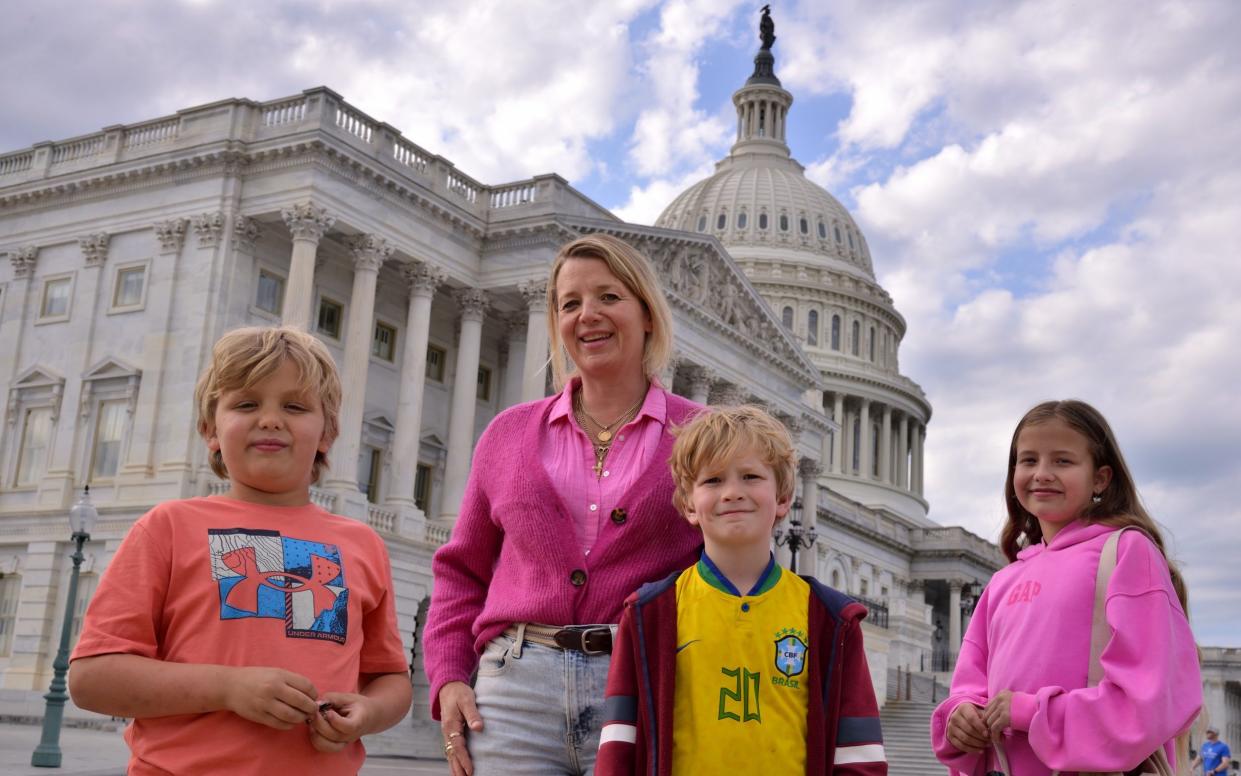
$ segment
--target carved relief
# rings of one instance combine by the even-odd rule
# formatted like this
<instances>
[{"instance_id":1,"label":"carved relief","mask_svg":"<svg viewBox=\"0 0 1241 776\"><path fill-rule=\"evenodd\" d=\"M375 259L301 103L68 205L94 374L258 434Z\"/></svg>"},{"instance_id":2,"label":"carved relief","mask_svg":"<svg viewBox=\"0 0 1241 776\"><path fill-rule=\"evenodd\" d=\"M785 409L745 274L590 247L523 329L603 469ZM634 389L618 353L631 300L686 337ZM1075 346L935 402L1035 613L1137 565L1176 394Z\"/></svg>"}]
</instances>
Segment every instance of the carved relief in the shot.
<instances>
[{"instance_id":1,"label":"carved relief","mask_svg":"<svg viewBox=\"0 0 1241 776\"><path fill-rule=\"evenodd\" d=\"M464 288L457 292L456 298L461 308L461 316L462 320L482 321L489 304L488 296L483 290L475 288Z\"/></svg>"},{"instance_id":2,"label":"carved relief","mask_svg":"<svg viewBox=\"0 0 1241 776\"><path fill-rule=\"evenodd\" d=\"M204 213L193 218L193 228L198 238L198 248L209 248L217 245L224 228L224 214L219 211L212 213Z\"/></svg>"},{"instance_id":3,"label":"carved relief","mask_svg":"<svg viewBox=\"0 0 1241 776\"><path fill-rule=\"evenodd\" d=\"M349 239L348 244L354 258L354 266L356 271L378 271L382 265L391 255L394 249L392 245L383 237L372 234L361 234Z\"/></svg>"},{"instance_id":4,"label":"carved relief","mask_svg":"<svg viewBox=\"0 0 1241 776\"><path fill-rule=\"evenodd\" d=\"M291 233L294 240L310 240L317 244L326 232L330 230L335 223L336 219L328 215L325 209L317 206L310 202L296 204L281 211L282 216Z\"/></svg>"},{"instance_id":5,"label":"carved relief","mask_svg":"<svg viewBox=\"0 0 1241 776\"><path fill-rule=\"evenodd\" d=\"M174 254L179 253L184 242L189 220L182 218L176 218L155 223L153 228L161 247L161 254Z\"/></svg>"},{"instance_id":6,"label":"carved relief","mask_svg":"<svg viewBox=\"0 0 1241 776\"><path fill-rule=\"evenodd\" d=\"M255 219L239 214L234 221L234 229L235 243L238 250L247 254L253 254L255 244L262 231L258 223Z\"/></svg>"},{"instance_id":7,"label":"carved relief","mask_svg":"<svg viewBox=\"0 0 1241 776\"><path fill-rule=\"evenodd\" d=\"M534 279L518 282L518 289L524 298L529 312L534 313L545 313L547 309L547 279Z\"/></svg>"},{"instance_id":8,"label":"carved relief","mask_svg":"<svg viewBox=\"0 0 1241 776\"><path fill-rule=\"evenodd\" d=\"M402 272L411 293L415 295L433 295L438 287L445 281L447 274L441 267L425 262L412 261L405 264L402 268Z\"/></svg>"},{"instance_id":9,"label":"carved relief","mask_svg":"<svg viewBox=\"0 0 1241 776\"><path fill-rule=\"evenodd\" d=\"M82 251L86 266L100 266L106 261L109 244L110 236L107 232L100 232L79 237L79 245Z\"/></svg>"},{"instance_id":10,"label":"carved relief","mask_svg":"<svg viewBox=\"0 0 1241 776\"><path fill-rule=\"evenodd\" d=\"M9 256L14 272L15 278L27 278L31 277L37 264L38 246L23 246Z\"/></svg>"}]
</instances>

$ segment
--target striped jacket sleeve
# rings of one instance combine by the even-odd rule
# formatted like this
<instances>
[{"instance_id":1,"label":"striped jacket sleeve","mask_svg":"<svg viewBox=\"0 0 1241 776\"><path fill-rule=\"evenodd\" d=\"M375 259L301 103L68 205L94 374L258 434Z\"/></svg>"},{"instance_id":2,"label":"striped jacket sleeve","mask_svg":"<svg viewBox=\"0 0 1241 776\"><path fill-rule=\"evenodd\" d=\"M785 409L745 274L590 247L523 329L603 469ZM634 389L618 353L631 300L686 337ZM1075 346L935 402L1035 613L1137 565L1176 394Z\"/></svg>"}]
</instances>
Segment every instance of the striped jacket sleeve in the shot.
<instances>
[{"instance_id":1,"label":"striped jacket sleeve","mask_svg":"<svg viewBox=\"0 0 1241 776\"><path fill-rule=\"evenodd\" d=\"M640 764L636 762L638 688L635 608L630 604L625 607L614 643L605 693L605 709L599 749L594 772L598 776L628 776L639 772Z\"/></svg>"},{"instance_id":2,"label":"striped jacket sleeve","mask_svg":"<svg viewBox=\"0 0 1241 776\"><path fill-rule=\"evenodd\" d=\"M841 691L835 750L831 773L852 776L886 776L888 770L884 748L878 707L863 644L863 636L859 621L853 621L847 626L841 670Z\"/></svg>"}]
</instances>

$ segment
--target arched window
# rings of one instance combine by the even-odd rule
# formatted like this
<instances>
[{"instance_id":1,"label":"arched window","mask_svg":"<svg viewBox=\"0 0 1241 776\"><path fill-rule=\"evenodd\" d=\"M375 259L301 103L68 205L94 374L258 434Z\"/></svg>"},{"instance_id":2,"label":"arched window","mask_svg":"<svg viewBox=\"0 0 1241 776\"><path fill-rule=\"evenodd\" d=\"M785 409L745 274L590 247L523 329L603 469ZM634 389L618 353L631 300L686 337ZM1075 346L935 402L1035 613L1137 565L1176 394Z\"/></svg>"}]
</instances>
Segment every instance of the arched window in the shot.
<instances>
[{"instance_id":1,"label":"arched window","mask_svg":"<svg viewBox=\"0 0 1241 776\"><path fill-rule=\"evenodd\" d=\"M835 225L834 228L835 239L837 243L842 243L842 237L840 229L838 225Z\"/></svg>"},{"instance_id":2,"label":"arched window","mask_svg":"<svg viewBox=\"0 0 1241 776\"><path fill-rule=\"evenodd\" d=\"M759 215L758 225L760 230L766 230L768 227L768 214L764 212Z\"/></svg>"},{"instance_id":3,"label":"arched window","mask_svg":"<svg viewBox=\"0 0 1241 776\"><path fill-rule=\"evenodd\" d=\"M833 315L831 325L831 348L836 351L840 351L841 323L840 315Z\"/></svg>"},{"instance_id":4,"label":"arched window","mask_svg":"<svg viewBox=\"0 0 1241 776\"><path fill-rule=\"evenodd\" d=\"M819 321L819 315L817 310L810 310L808 314L808 329L807 340L809 345L817 346L819 339L818 329Z\"/></svg>"},{"instance_id":5,"label":"arched window","mask_svg":"<svg viewBox=\"0 0 1241 776\"><path fill-rule=\"evenodd\" d=\"M839 590L841 589L841 580L840 573L838 569L833 569L831 573L831 585L834 589Z\"/></svg>"},{"instance_id":6,"label":"arched window","mask_svg":"<svg viewBox=\"0 0 1241 776\"><path fill-rule=\"evenodd\" d=\"M858 321L854 321L852 324L852 354L856 356L860 354L860 325Z\"/></svg>"},{"instance_id":7,"label":"arched window","mask_svg":"<svg viewBox=\"0 0 1241 776\"><path fill-rule=\"evenodd\" d=\"M782 322L785 328L791 330L793 329L794 319L794 312L792 306L784 306L782 313Z\"/></svg>"},{"instance_id":8,"label":"arched window","mask_svg":"<svg viewBox=\"0 0 1241 776\"><path fill-rule=\"evenodd\" d=\"M722 230L725 228L727 221L726 214L722 212L717 216L717 230Z\"/></svg>"},{"instance_id":9,"label":"arched window","mask_svg":"<svg viewBox=\"0 0 1241 776\"><path fill-rule=\"evenodd\" d=\"M847 233L849 247L851 250L854 249L854 243L853 234L850 229Z\"/></svg>"},{"instance_id":10,"label":"arched window","mask_svg":"<svg viewBox=\"0 0 1241 776\"><path fill-rule=\"evenodd\" d=\"M874 362L876 357L876 336L875 327L871 326L869 333L869 357L872 362Z\"/></svg>"},{"instance_id":11,"label":"arched window","mask_svg":"<svg viewBox=\"0 0 1241 776\"><path fill-rule=\"evenodd\" d=\"M743 211L737 214L737 229L745 229L748 221L746 212Z\"/></svg>"},{"instance_id":12,"label":"arched window","mask_svg":"<svg viewBox=\"0 0 1241 776\"><path fill-rule=\"evenodd\" d=\"M787 214L781 214L779 218L779 227L781 231L787 232L789 229L789 220Z\"/></svg>"},{"instance_id":13,"label":"arched window","mask_svg":"<svg viewBox=\"0 0 1241 776\"><path fill-rule=\"evenodd\" d=\"M809 225L808 221L805 217L801 217L799 221L799 227L801 234L805 235L809 233Z\"/></svg>"},{"instance_id":14,"label":"arched window","mask_svg":"<svg viewBox=\"0 0 1241 776\"><path fill-rule=\"evenodd\" d=\"M817 224L818 228L818 234L820 239L826 239L827 235L826 224L820 219Z\"/></svg>"},{"instance_id":15,"label":"arched window","mask_svg":"<svg viewBox=\"0 0 1241 776\"><path fill-rule=\"evenodd\" d=\"M698 220L697 229L698 232L706 232L707 218L705 214L700 216Z\"/></svg>"}]
</instances>

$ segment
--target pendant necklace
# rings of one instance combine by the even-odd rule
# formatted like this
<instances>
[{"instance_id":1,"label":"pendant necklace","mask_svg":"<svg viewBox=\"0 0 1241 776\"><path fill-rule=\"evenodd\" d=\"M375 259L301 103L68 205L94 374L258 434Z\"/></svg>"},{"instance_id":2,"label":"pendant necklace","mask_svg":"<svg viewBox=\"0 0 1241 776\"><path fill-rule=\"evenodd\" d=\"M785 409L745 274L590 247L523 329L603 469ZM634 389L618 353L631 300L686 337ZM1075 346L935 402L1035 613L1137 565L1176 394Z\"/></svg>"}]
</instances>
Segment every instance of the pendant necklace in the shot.
<instances>
[{"instance_id":1,"label":"pendant necklace","mask_svg":"<svg viewBox=\"0 0 1241 776\"><path fill-rule=\"evenodd\" d=\"M611 429L624 421L642 405L645 400L645 394L632 406L610 424L604 425L590 415L585 409L580 392L575 395L577 408L584 417L600 429L596 435L598 442L608 444L614 436Z\"/></svg>"},{"instance_id":2,"label":"pendant necklace","mask_svg":"<svg viewBox=\"0 0 1241 776\"><path fill-rule=\"evenodd\" d=\"M645 396L612 423L604 426L587 413L582 405L579 391L574 397L573 407L575 416L579 426L589 435L586 421L588 420L601 429L591 441L595 457L595 464L592 468L597 478L602 476L604 462L608 454L613 436L611 429L624 421L641 406Z\"/></svg>"}]
</instances>

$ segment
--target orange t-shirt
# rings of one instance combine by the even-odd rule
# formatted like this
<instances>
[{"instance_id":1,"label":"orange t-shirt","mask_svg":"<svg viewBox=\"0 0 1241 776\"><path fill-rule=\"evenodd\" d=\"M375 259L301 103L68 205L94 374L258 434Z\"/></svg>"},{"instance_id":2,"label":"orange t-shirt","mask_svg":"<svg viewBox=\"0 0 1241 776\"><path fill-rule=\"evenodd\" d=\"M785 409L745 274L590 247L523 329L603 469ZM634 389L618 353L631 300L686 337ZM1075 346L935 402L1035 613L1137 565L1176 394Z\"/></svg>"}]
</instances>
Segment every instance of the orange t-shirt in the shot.
<instances>
[{"instance_id":1,"label":"orange t-shirt","mask_svg":"<svg viewBox=\"0 0 1241 776\"><path fill-rule=\"evenodd\" d=\"M405 672L407 660L396 620L389 559L383 541L364 523L325 512L317 506L269 507L219 496L161 503L136 522L111 561L89 606L73 659L109 653L128 653L170 662L279 667L308 677L320 694L330 691L357 692L360 674ZM127 728L131 776L169 773L226 773L237 776L277 773L356 774L366 757L360 741L335 754L314 750L304 725L283 732L223 711L212 713L137 719Z\"/></svg>"}]
</instances>

